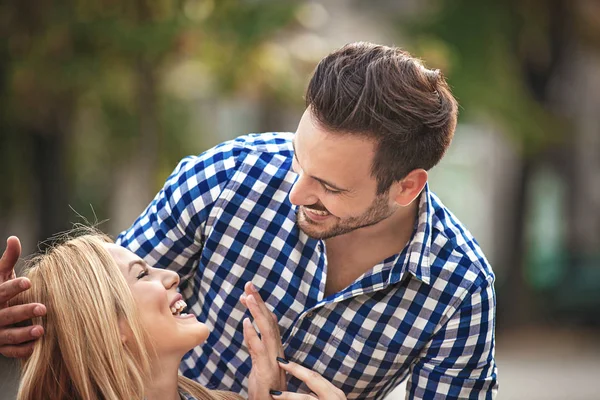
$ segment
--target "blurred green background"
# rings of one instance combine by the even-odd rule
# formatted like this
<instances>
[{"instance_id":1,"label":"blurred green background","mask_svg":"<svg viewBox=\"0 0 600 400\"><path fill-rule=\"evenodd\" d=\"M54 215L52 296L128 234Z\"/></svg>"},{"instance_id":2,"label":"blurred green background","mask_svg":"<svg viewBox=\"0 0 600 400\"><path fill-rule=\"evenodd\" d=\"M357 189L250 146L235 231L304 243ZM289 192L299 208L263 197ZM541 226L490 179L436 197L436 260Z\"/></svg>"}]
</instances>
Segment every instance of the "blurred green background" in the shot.
<instances>
[{"instance_id":1,"label":"blurred green background","mask_svg":"<svg viewBox=\"0 0 600 400\"><path fill-rule=\"evenodd\" d=\"M324 55L348 42L363 40L403 47L424 60L427 66L443 70L461 106L459 124L453 145L443 162L431 172L431 187L476 236L496 271L498 300L497 350L501 387L499 399L594 399L599 397L600 347L597 340L600 316L600 4L599 0L396 0L349 1L204 0L88 0L42 1L22 0L0 4L0 237L19 235L27 255L36 250L38 242L82 219L105 221L100 227L114 235L130 225L152 198L181 157L199 153L220 142L248 132L294 131L303 111L303 93L315 65ZM16 365L0 358L0 399L14 399ZM404 398L401 387L390 398Z\"/></svg>"}]
</instances>

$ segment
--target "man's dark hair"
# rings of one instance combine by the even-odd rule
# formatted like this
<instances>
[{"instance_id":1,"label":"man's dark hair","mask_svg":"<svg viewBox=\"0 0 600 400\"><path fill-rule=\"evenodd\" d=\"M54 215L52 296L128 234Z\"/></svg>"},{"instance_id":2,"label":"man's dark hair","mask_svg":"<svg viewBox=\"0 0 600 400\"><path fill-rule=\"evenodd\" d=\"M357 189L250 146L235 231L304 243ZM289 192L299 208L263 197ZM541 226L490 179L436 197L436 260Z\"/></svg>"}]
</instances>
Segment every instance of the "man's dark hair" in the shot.
<instances>
[{"instance_id":1,"label":"man's dark hair","mask_svg":"<svg viewBox=\"0 0 600 400\"><path fill-rule=\"evenodd\" d=\"M428 171L439 162L452 141L457 119L457 104L439 70L431 70L424 67L420 61L401 49L361 42L349 44L325 57L317 66L306 93L306 104L322 127L332 132L365 135L376 140L377 147L371 171L378 183L377 194L387 193L393 182L401 180L411 171L420 168Z\"/></svg>"}]
</instances>

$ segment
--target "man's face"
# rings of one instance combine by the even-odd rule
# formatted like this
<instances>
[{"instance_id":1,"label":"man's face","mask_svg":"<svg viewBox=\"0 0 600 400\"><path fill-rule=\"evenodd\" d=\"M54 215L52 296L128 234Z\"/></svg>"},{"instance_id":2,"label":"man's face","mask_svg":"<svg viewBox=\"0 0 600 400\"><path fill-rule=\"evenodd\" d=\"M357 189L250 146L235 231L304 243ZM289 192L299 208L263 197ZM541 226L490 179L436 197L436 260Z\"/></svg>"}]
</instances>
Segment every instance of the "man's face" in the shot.
<instances>
[{"instance_id":1,"label":"man's face","mask_svg":"<svg viewBox=\"0 0 600 400\"><path fill-rule=\"evenodd\" d=\"M293 169L299 176L290 193L290 201L298 206L297 221L300 229L313 238L326 239L347 233L360 228L373 225L390 216L396 208L388 193L376 196L377 181L371 174L371 167L376 148L374 141L359 136L328 132L319 125L307 108L301 120L294 138L295 157L293 163Z\"/></svg>"}]
</instances>

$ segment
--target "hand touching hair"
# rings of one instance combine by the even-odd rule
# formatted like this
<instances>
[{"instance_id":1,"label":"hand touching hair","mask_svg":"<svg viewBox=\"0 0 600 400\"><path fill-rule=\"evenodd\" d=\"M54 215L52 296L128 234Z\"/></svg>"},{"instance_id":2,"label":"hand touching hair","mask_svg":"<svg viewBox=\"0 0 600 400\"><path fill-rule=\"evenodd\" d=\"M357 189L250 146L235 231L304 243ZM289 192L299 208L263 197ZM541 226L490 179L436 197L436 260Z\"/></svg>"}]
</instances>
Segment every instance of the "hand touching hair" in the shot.
<instances>
[{"instance_id":1,"label":"hand touching hair","mask_svg":"<svg viewBox=\"0 0 600 400\"><path fill-rule=\"evenodd\" d=\"M145 399L152 372L152 362L157 356L153 343L142 321L136 301L120 267L107 248L112 242L106 235L86 227L83 235L76 237L68 236L45 253L30 260L24 274L31 280L31 289L17 296L13 305L37 302L47 306L47 316L35 318L32 323L44 326L45 334L34 346L32 355L24 363L17 400L40 400L80 399L93 400L116 399ZM180 375L177 380L178 388L200 400L229 399L240 399L235 393L211 391Z\"/></svg>"}]
</instances>

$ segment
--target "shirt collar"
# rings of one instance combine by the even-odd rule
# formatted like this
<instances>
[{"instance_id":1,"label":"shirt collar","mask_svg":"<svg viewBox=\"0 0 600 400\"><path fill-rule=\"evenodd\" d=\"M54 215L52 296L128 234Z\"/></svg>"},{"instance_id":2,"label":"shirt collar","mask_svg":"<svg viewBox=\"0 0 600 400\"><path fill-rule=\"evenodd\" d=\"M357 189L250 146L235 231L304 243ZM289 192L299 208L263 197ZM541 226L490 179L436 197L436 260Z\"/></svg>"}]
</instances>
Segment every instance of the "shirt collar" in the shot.
<instances>
[{"instance_id":1,"label":"shirt collar","mask_svg":"<svg viewBox=\"0 0 600 400\"><path fill-rule=\"evenodd\" d=\"M403 251L397 256L391 271L389 279L389 284L393 284L401 281L405 276L407 272L411 273L414 277L426 284L430 284L430 262L432 218L431 197L428 184L426 184L419 198L418 217L416 221L412 237Z\"/></svg>"}]
</instances>

